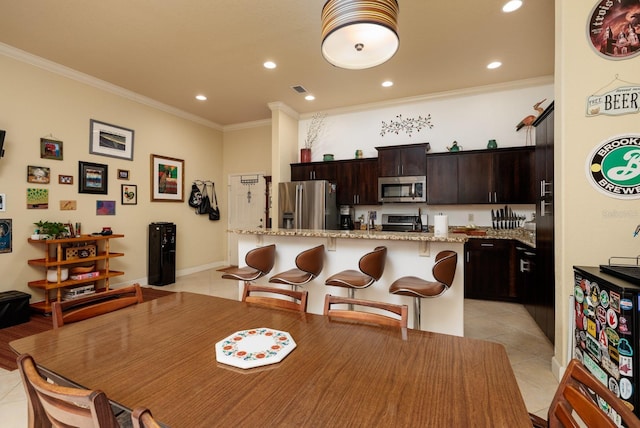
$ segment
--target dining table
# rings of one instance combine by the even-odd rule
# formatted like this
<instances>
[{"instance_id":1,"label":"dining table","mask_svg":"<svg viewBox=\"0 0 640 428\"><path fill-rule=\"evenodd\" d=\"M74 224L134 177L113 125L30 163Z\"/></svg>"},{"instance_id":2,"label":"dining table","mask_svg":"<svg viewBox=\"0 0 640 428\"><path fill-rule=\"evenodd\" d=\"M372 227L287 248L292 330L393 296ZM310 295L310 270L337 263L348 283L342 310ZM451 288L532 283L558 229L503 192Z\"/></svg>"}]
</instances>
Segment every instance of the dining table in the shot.
<instances>
[{"instance_id":1,"label":"dining table","mask_svg":"<svg viewBox=\"0 0 640 428\"><path fill-rule=\"evenodd\" d=\"M342 321L326 316L271 308L228 299L186 292L177 292L160 298L93 318L13 341L9 344L17 354L27 353L33 356L42 373L63 384L104 391L112 402L127 409L143 406L149 408L157 420L169 427L259 426L446 427L530 427L528 413L504 347L498 343L425 331L387 327ZM234 348L234 341L261 331L277 332L288 344L288 354L271 362L250 363L263 358L270 350L269 342L264 342L266 354L253 352L251 358ZM250 368L241 368L232 362L249 361Z\"/></svg>"}]
</instances>

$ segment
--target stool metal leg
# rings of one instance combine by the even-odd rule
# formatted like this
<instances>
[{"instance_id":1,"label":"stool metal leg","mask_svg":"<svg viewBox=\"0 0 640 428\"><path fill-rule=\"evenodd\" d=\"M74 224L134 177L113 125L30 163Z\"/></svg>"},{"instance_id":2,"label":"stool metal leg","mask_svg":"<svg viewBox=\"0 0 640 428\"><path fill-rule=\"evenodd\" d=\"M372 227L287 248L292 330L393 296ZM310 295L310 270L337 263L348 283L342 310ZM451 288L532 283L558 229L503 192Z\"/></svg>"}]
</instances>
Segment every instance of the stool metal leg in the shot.
<instances>
[{"instance_id":1,"label":"stool metal leg","mask_svg":"<svg viewBox=\"0 0 640 428\"><path fill-rule=\"evenodd\" d=\"M421 298L417 297L415 298L414 299L414 319L413 328L416 329L420 330L421 328L421 321L420 323L421 315Z\"/></svg>"},{"instance_id":2,"label":"stool metal leg","mask_svg":"<svg viewBox=\"0 0 640 428\"><path fill-rule=\"evenodd\" d=\"M355 298L355 289L350 287L349 289L348 287L348 297L352 299ZM354 310L354 305L350 303L348 306L349 310L352 311Z\"/></svg>"}]
</instances>

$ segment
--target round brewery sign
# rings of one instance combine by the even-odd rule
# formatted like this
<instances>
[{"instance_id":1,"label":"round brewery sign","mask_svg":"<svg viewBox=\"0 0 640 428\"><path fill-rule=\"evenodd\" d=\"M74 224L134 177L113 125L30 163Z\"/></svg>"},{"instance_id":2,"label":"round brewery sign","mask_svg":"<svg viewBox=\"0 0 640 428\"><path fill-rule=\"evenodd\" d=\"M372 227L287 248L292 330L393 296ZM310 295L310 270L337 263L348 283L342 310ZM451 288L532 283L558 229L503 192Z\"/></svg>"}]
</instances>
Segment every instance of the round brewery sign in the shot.
<instances>
[{"instance_id":1,"label":"round brewery sign","mask_svg":"<svg viewBox=\"0 0 640 428\"><path fill-rule=\"evenodd\" d=\"M588 27L588 34L592 47L602 56L609 59L627 59L640 54L640 0L602 0L597 2L590 16Z\"/></svg>"},{"instance_id":2,"label":"round brewery sign","mask_svg":"<svg viewBox=\"0 0 640 428\"><path fill-rule=\"evenodd\" d=\"M587 160L586 169L589 180L596 189L609 196L620 199L640 199L640 134L630 134L617 136L605 141L593 150Z\"/></svg>"}]
</instances>

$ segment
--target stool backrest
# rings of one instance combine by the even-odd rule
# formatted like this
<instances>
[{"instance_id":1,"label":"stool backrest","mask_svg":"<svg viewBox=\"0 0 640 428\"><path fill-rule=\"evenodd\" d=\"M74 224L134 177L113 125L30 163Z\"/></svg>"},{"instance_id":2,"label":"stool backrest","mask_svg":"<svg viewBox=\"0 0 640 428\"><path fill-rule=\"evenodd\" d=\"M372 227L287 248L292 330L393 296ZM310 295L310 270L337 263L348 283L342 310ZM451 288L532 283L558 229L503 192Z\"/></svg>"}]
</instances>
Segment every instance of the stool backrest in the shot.
<instances>
[{"instance_id":1,"label":"stool backrest","mask_svg":"<svg viewBox=\"0 0 640 428\"><path fill-rule=\"evenodd\" d=\"M253 249L248 252L245 257L245 261L247 265L261 272L266 275L273 268L275 261L275 251L276 247L275 244L269 245Z\"/></svg>"},{"instance_id":2,"label":"stool backrest","mask_svg":"<svg viewBox=\"0 0 640 428\"><path fill-rule=\"evenodd\" d=\"M305 272L307 272L313 275L313 277L317 277L321 272L323 268L324 256L324 245L320 245L313 248L306 250L302 252L297 256L295 261L297 268Z\"/></svg>"},{"instance_id":3,"label":"stool backrest","mask_svg":"<svg viewBox=\"0 0 640 428\"><path fill-rule=\"evenodd\" d=\"M364 273L375 279L376 281L380 279L384 271L386 261L387 249L385 246L378 246L373 251L362 256L359 262L359 269Z\"/></svg>"},{"instance_id":4,"label":"stool backrest","mask_svg":"<svg viewBox=\"0 0 640 428\"><path fill-rule=\"evenodd\" d=\"M450 287L454 279L457 262L457 253L450 250L446 250L436 254L435 263L432 270L432 274L437 281Z\"/></svg>"},{"instance_id":5,"label":"stool backrest","mask_svg":"<svg viewBox=\"0 0 640 428\"><path fill-rule=\"evenodd\" d=\"M120 428L119 424L111 409L110 403L104 392L100 391L66 387L49 383L40 374L32 357L27 354L22 354L17 358L17 362L28 399L29 427L43 426L97 428Z\"/></svg>"},{"instance_id":6,"label":"stool backrest","mask_svg":"<svg viewBox=\"0 0 640 428\"><path fill-rule=\"evenodd\" d=\"M301 312L306 312L308 292L295 290L285 289L245 283L242 299L243 302L253 303L276 308L293 310ZM291 298L292 300L269 296L263 293L273 294Z\"/></svg>"}]
</instances>

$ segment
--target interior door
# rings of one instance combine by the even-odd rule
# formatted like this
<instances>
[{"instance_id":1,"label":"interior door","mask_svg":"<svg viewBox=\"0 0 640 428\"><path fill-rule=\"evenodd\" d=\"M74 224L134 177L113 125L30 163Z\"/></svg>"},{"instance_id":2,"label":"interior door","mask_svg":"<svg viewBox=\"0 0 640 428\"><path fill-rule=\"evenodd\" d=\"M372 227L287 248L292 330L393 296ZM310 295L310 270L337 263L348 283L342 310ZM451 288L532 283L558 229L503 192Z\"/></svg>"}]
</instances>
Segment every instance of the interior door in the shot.
<instances>
[{"instance_id":1,"label":"interior door","mask_svg":"<svg viewBox=\"0 0 640 428\"><path fill-rule=\"evenodd\" d=\"M256 173L248 174L232 175L229 178L229 212L228 229L252 229L265 227L266 223L266 215L265 211L266 201L266 182L262 173ZM238 266L239 264L237 248L238 244L237 234L233 233L228 233L228 259L230 265Z\"/></svg>"}]
</instances>

